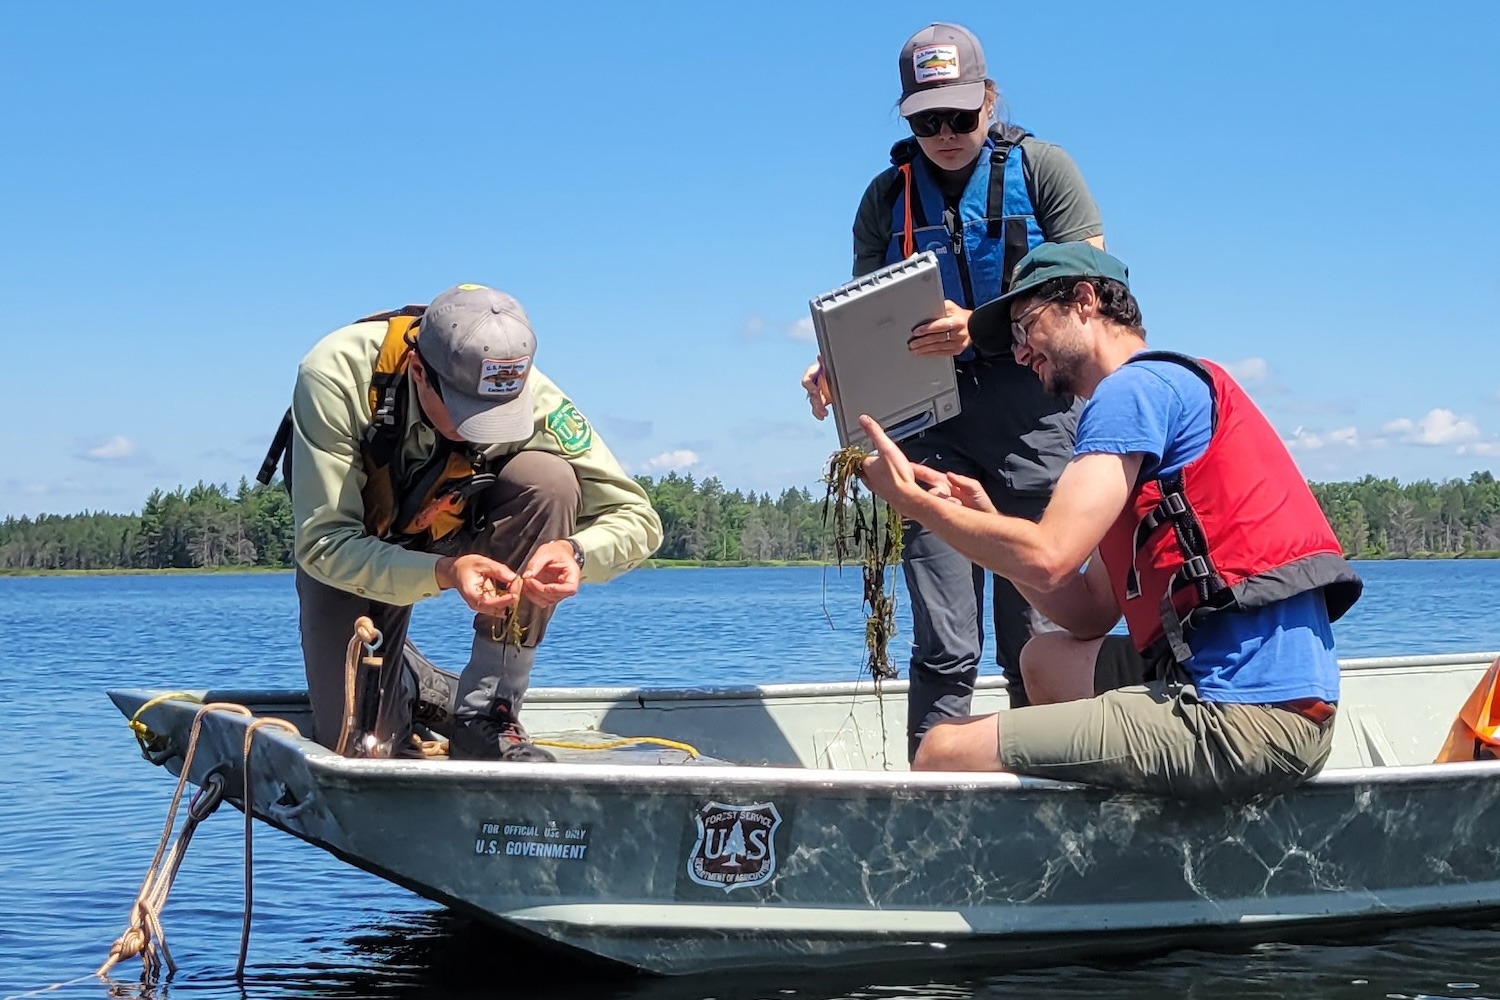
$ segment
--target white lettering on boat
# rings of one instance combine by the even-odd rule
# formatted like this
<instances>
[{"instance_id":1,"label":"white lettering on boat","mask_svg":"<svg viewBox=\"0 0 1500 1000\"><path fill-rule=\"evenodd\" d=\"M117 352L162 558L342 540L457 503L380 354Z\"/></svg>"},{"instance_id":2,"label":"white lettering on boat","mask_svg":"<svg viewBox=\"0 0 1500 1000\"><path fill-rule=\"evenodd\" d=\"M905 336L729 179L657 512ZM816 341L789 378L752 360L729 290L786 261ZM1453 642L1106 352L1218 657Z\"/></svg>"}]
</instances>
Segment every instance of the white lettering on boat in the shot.
<instances>
[{"instance_id":1,"label":"white lettering on boat","mask_svg":"<svg viewBox=\"0 0 1500 1000\"><path fill-rule=\"evenodd\" d=\"M507 855L528 857L555 858L570 860L582 860L588 848L588 844L545 843L530 841L511 841L506 844L505 851Z\"/></svg>"},{"instance_id":2,"label":"white lettering on boat","mask_svg":"<svg viewBox=\"0 0 1500 1000\"><path fill-rule=\"evenodd\" d=\"M485 857L493 856L565 861L585 861L589 845L592 825L549 820L539 822L523 819L492 820L481 822L474 844L474 855Z\"/></svg>"}]
</instances>

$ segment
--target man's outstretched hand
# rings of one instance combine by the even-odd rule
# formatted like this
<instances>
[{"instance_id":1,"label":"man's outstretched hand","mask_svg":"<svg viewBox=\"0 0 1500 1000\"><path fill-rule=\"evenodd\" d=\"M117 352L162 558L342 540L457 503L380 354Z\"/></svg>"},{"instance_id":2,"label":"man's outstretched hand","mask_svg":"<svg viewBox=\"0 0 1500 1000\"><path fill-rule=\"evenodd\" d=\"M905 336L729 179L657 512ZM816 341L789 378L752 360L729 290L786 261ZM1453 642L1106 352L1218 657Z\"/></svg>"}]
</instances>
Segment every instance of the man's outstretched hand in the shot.
<instances>
[{"instance_id":1,"label":"man's outstretched hand","mask_svg":"<svg viewBox=\"0 0 1500 1000\"><path fill-rule=\"evenodd\" d=\"M440 558L435 568L435 578L441 590L455 589L471 609L478 613L490 616L501 616L513 607L519 599L523 583L521 576L502 563L480 554L471 553L454 557L445 556Z\"/></svg>"},{"instance_id":2,"label":"man's outstretched hand","mask_svg":"<svg viewBox=\"0 0 1500 1000\"><path fill-rule=\"evenodd\" d=\"M860 477L872 491L905 517L914 517L913 502L919 500L930 490L943 498L948 498L950 489L946 474L910 461L895 442L888 437L878 423L868 415L861 415L859 419L862 428L875 447L875 453L864 460Z\"/></svg>"}]
</instances>

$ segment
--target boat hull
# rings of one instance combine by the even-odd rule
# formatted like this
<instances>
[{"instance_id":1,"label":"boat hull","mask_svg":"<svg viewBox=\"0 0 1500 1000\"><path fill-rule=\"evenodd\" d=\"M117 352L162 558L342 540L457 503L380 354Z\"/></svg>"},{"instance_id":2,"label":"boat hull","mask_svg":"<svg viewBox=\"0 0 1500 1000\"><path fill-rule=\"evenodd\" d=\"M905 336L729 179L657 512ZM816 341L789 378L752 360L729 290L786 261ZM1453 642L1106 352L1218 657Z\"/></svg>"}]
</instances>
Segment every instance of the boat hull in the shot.
<instances>
[{"instance_id":1,"label":"boat hull","mask_svg":"<svg viewBox=\"0 0 1500 1000\"><path fill-rule=\"evenodd\" d=\"M654 973L686 975L727 969L933 961L1030 961L1090 957L1368 922L1475 914L1500 907L1500 763L1418 765L1421 740L1395 723L1398 703L1376 696L1420 689L1454 702L1409 711L1411 733L1451 715L1492 656L1369 661L1344 675L1353 722L1341 722L1338 766L1290 794L1251 804L1203 805L1005 775L963 775L812 766L681 765L662 753L648 762L531 764L344 759L302 738L267 729L257 732L249 769L255 815L364 869L533 940ZM595 724L664 703L675 716L737 711L774 720L794 718L820 698L854 719L883 709L866 694L823 687L744 692L548 692L528 704L528 719ZM244 717L207 715L190 778L199 783L217 766L239 797ZM166 765L178 770L196 704L171 700L145 709L141 718L168 742ZM821 725L778 728L793 756L815 757L836 742L811 736L842 724L837 711ZM306 700L295 693L240 693L259 712L305 722ZM156 692L115 691L115 704L131 715ZM768 758L786 754L767 739Z\"/></svg>"}]
</instances>

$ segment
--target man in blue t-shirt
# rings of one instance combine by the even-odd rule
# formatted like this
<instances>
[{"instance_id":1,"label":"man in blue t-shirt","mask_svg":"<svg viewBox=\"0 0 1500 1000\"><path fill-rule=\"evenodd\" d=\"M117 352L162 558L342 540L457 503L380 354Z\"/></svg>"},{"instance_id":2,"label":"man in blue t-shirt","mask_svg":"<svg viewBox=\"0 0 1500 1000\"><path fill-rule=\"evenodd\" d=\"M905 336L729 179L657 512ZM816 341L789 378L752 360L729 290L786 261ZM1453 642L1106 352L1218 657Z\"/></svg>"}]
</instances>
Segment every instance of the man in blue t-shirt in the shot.
<instances>
[{"instance_id":1,"label":"man in blue t-shirt","mask_svg":"<svg viewBox=\"0 0 1500 1000\"><path fill-rule=\"evenodd\" d=\"M1088 244L1040 245L1017 266L1009 293L975 311L969 330L980 350L1012 349L1052 393L1085 396L1073 456L1040 523L1000 515L976 481L910 463L870 418L861 418L879 453L866 460L864 476L874 492L980 564L1010 579L1033 604L1064 630L1035 636L1022 653L1022 669L1034 706L993 715L953 720L931 728L912 766L919 769L1003 770L1185 797L1241 798L1288 788L1320 770L1330 750L1339 681L1331 624L1357 598L1360 586L1295 465L1270 425L1222 368L1181 356L1145 353L1145 330L1122 263ZM1130 637L1108 635L1124 612Z\"/></svg>"}]
</instances>

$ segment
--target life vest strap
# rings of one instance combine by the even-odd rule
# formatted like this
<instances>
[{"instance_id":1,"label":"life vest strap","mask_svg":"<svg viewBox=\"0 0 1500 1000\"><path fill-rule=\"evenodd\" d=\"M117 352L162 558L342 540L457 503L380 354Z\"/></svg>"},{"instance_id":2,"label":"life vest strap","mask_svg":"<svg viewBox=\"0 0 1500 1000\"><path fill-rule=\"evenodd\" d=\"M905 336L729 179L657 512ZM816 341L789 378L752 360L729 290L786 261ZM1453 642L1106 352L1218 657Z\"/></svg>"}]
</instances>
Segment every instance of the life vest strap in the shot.
<instances>
[{"instance_id":1,"label":"life vest strap","mask_svg":"<svg viewBox=\"0 0 1500 1000\"><path fill-rule=\"evenodd\" d=\"M1132 562L1127 573L1126 590L1126 599L1133 599L1140 596L1139 577L1135 561L1147 541L1156 530L1164 525L1176 522L1186 517L1190 510L1181 490L1166 493L1158 504L1137 523L1133 538Z\"/></svg>"},{"instance_id":2,"label":"life vest strap","mask_svg":"<svg viewBox=\"0 0 1500 1000\"><path fill-rule=\"evenodd\" d=\"M256 476L257 482L269 486L272 481L289 445L293 429L292 411L289 407L285 412Z\"/></svg>"},{"instance_id":3,"label":"life vest strap","mask_svg":"<svg viewBox=\"0 0 1500 1000\"><path fill-rule=\"evenodd\" d=\"M904 223L902 248L903 258L911 258L915 252L913 213L912 182L912 164L908 162L899 166L899 170L903 177L904 187Z\"/></svg>"}]
</instances>

